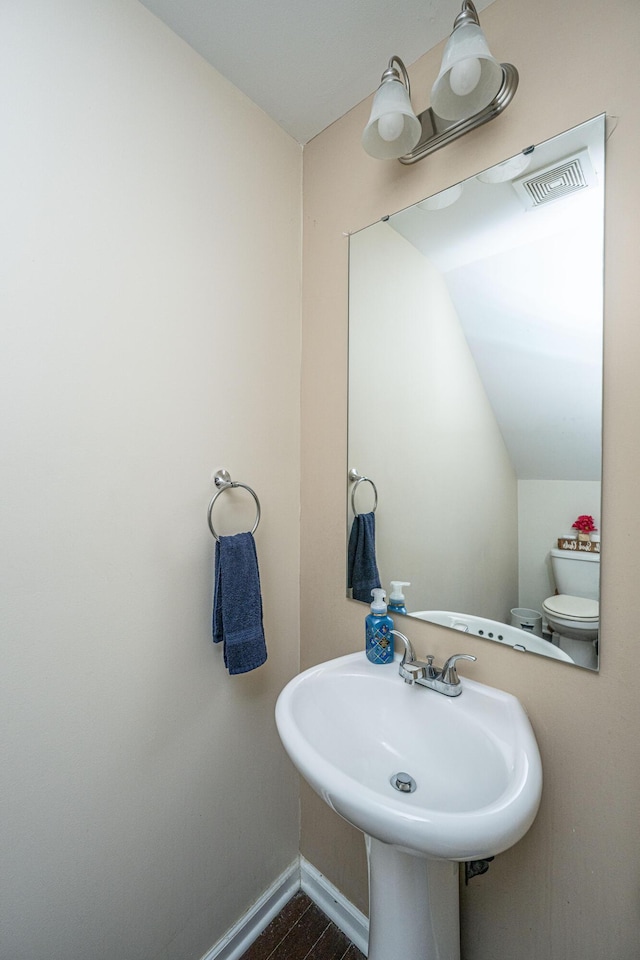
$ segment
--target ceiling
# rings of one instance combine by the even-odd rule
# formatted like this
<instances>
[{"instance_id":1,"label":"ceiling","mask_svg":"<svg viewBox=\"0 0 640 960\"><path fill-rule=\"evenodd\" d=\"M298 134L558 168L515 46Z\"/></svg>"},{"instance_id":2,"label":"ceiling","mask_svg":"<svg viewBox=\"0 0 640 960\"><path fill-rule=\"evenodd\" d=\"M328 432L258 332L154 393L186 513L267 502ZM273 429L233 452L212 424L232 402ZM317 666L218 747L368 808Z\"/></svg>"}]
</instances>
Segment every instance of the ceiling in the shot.
<instances>
[{"instance_id":1,"label":"ceiling","mask_svg":"<svg viewBox=\"0 0 640 960\"><path fill-rule=\"evenodd\" d=\"M408 66L450 34L454 20L461 7L461 0L405 0L400 4L387 0L269 0L140 0L147 7L299 142L304 144L374 91L392 54L400 56ZM476 0L477 9L482 12L492 0ZM420 97L419 110L428 105L428 96Z\"/></svg>"}]
</instances>

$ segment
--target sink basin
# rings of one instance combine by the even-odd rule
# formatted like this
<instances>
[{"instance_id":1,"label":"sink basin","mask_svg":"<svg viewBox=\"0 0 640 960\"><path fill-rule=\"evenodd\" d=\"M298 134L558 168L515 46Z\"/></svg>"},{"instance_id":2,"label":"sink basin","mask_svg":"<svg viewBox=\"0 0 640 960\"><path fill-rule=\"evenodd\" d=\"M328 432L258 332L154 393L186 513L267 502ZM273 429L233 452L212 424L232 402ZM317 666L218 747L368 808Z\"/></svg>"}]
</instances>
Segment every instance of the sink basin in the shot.
<instances>
[{"instance_id":1,"label":"sink basin","mask_svg":"<svg viewBox=\"0 0 640 960\"><path fill-rule=\"evenodd\" d=\"M497 621L468 614L439 610L427 610L423 611L412 611L410 616L445 626L498 642L522 651L529 652L570 663L574 663L573 659L565 652L551 642L519 628Z\"/></svg>"},{"instance_id":2,"label":"sink basin","mask_svg":"<svg viewBox=\"0 0 640 960\"><path fill-rule=\"evenodd\" d=\"M488 858L515 844L531 826L538 810L542 783L541 762L533 731L520 702L508 693L462 677L463 694L452 699L420 686L407 684L398 676L398 662L375 666L360 652L317 665L294 678L283 690L276 705L276 720L280 736L293 763L314 789L337 813L369 836L407 852L432 858L463 861ZM398 772L408 773L417 785L414 792L399 792L390 781Z\"/></svg>"}]
</instances>

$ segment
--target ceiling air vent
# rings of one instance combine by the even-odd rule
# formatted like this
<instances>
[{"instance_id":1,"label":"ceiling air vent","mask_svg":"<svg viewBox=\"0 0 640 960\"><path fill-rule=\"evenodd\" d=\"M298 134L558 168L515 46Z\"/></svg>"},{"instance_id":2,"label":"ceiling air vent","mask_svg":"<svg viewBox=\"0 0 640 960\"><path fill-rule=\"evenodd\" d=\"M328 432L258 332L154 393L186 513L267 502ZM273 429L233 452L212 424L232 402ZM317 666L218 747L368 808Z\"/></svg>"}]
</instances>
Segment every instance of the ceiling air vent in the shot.
<instances>
[{"instance_id":1,"label":"ceiling air vent","mask_svg":"<svg viewBox=\"0 0 640 960\"><path fill-rule=\"evenodd\" d=\"M585 189L595 183L595 176L588 152L585 150L580 153L544 169L533 172L522 178L513 182L513 187L528 210L576 193Z\"/></svg>"}]
</instances>

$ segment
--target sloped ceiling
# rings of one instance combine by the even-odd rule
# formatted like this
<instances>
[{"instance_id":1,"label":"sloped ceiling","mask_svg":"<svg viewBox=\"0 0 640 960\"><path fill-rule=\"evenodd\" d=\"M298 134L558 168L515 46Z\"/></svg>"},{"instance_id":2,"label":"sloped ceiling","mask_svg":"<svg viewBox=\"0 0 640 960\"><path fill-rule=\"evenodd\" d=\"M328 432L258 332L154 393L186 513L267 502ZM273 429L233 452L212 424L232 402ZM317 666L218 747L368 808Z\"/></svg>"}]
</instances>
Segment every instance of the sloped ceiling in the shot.
<instances>
[{"instance_id":1,"label":"sloped ceiling","mask_svg":"<svg viewBox=\"0 0 640 960\"><path fill-rule=\"evenodd\" d=\"M429 210L419 204L391 216L389 224L441 270L519 479L597 480L601 471L602 322L603 280L604 120L599 117L536 147L528 159L527 177L587 151L595 174L589 187L535 209L526 208L511 181L490 184L474 177L464 183L459 200L443 209Z\"/></svg>"},{"instance_id":2,"label":"sloped ceiling","mask_svg":"<svg viewBox=\"0 0 640 960\"><path fill-rule=\"evenodd\" d=\"M261 108L301 144L307 142L375 90L391 56L399 55L408 66L447 36L462 5L458 0L405 0L400 4L387 0L203 0L142 0L143 4ZM418 110L427 107L429 91L420 96ZM485 9L491 0L475 0L478 11Z\"/></svg>"}]
</instances>

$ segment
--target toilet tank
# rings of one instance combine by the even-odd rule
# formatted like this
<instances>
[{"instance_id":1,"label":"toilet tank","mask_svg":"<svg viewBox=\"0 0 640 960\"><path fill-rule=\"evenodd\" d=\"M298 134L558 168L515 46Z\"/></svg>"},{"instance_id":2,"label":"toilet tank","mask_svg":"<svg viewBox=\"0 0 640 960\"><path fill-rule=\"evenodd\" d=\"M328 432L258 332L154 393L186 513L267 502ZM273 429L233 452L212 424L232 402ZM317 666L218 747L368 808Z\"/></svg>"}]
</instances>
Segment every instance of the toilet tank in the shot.
<instances>
[{"instance_id":1,"label":"toilet tank","mask_svg":"<svg viewBox=\"0 0 640 960\"><path fill-rule=\"evenodd\" d=\"M551 552L551 564L557 593L599 600L599 591L600 555L595 553L574 552L553 548Z\"/></svg>"}]
</instances>

